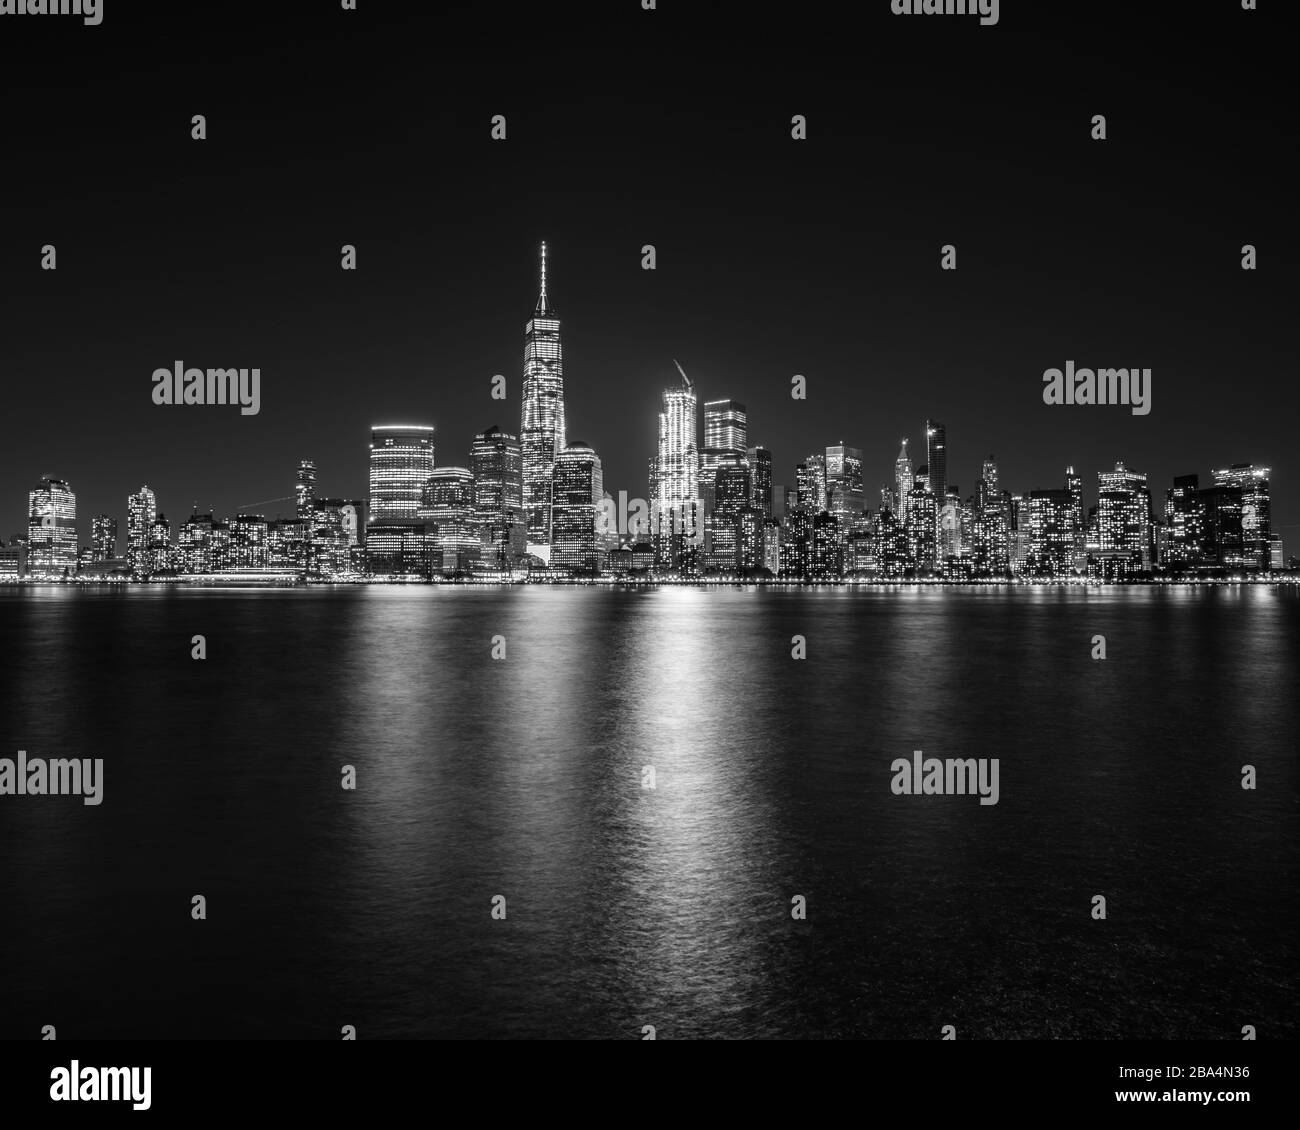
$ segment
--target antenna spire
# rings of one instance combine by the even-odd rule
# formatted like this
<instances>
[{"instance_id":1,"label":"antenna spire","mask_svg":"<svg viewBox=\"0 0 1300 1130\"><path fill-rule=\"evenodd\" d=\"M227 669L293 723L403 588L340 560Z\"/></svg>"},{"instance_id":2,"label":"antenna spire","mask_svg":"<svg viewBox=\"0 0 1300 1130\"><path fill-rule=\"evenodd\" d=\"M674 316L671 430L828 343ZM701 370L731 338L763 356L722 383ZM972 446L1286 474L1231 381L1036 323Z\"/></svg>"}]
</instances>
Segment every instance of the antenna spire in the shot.
<instances>
[{"instance_id":1,"label":"antenna spire","mask_svg":"<svg viewBox=\"0 0 1300 1130\"><path fill-rule=\"evenodd\" d=\"M535 314L541 316L547 316L553 313L549 305L547 290L547 246L544 240L541 245L540 258L540 295L535 310Z\"/></svg>"}]
</instances>

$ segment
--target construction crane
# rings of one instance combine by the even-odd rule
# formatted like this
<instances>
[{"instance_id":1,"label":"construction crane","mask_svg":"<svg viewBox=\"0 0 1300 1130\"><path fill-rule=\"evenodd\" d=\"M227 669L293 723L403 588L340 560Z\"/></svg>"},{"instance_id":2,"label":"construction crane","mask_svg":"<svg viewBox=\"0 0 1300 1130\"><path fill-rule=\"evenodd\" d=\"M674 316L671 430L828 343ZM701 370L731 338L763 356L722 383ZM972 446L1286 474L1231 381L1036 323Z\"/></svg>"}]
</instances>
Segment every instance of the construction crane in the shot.
<instances>
[{"instance_id":1,"label":"construction crane","mask_svg":"<svg viewBox=\"0 0 1300 1130\"><path fill-rule=\"evenodd\" d=\"M692 388L691 381L678 361L674 358L674 363L681 375L685 384L688 389Z\"/></svg>"}]
</instances>

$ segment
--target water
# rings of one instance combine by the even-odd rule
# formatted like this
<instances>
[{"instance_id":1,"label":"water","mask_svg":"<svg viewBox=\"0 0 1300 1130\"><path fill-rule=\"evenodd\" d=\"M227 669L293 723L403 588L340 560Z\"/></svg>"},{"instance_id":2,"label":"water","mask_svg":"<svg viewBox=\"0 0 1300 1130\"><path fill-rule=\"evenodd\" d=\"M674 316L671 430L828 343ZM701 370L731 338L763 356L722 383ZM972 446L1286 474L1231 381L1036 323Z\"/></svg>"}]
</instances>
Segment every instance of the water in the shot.
<instances>
[{"instance_id":1,"label":"water","mask_svg":"<svg viewBox=\"0 0 1300 1130\"><path fill-rule=\"evenodd\" d=\"M1296 759L1300 600L1293 589L621 590L516 586L504 589L375 587L309 591L0 589L0 757L104 757L104 803L94 808L68 797L0 797L0 1037L34 1039L48 1023L64 1038L330 1038L352 1023L361 1037L640 1037L643 1024L669 1037L936 1038L947 1023L963 1038L1237 1038L1248 1023L1264 1038L1295 1037L1300 791ZM1000 800L892 795L890 762L920 748L927 756L999 758ZM192 635L206 635L208 659L190 659ZM1244 763L1257 767L1258 790L1239 787ZM207 897L207 921L191 920L192 895ZM791 659L791 636L807 637L808 659ZM356 766L358 790L340 788L342 766ZM1093 895L1107 897L1107 920L1090 918ZM792 896L806 896L808 920L791 918ZM1106 636L1107 660L1091 659L1093 635ZM492 896L506 896L506 920L491 919Z\"/></svg>"}]
</instances>

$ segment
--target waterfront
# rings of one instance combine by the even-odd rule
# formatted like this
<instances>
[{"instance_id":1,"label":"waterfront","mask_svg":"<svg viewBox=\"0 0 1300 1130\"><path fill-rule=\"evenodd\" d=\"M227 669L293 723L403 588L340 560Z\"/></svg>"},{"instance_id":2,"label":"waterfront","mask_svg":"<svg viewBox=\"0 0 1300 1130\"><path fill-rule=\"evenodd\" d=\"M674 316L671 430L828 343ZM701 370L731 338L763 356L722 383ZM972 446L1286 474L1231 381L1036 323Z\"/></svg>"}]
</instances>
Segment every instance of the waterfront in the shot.
<instances>
[{"instance_id":1,"label":"waterfront","mask_svg":"<svg viewBox=\"0 0 1300 1130\"><path fill-rule=\"evenodd\" d=\"M63 1037L334 1037L350 1022L362 1037L608 1037L671 1036L935 1038L947 1023L963 1038L1236 1038L1249 1023L1265 1038L1294 1035L1300 775L1295 764L1300 603L1293 587L775 589L554 587L528 585L211 590L178 586L15 586L0 590L1 756L104 758L104 802L92 808L66 797L0 797L5 968L22 971L0 990L0 1036L29 1039L51 1022ZM969 797L892 795L890 763L917 750L939 757L999 757L1002 795L988 808ZM208 921L190 919L192 894L208 897ZM357 791L339 788L344 764L357 767ZM792 896L807 897L808 920L791 920ZM1107 921L1089 917L1095 893L1108 899ZM1245 763L1257 769L1257 790L1239 787ZM490 918L495 894L509 901L506 921ZM194 635L205 636L207 659L190 659ZM1095 635L1106 636L1107 659L1091 658ZM804 637L807 659L792 659L793 637Z\"/></svg>"}]
</instances>

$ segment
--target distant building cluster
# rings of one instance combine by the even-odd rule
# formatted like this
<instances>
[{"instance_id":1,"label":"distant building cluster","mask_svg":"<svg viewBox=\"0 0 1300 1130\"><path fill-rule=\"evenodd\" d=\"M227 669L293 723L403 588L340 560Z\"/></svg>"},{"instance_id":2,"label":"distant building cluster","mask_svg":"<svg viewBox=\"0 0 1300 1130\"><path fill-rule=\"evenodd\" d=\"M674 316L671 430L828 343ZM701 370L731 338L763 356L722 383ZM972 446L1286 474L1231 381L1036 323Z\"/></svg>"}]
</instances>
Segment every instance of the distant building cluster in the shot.
<instances>
[{"instance_id":1,"label":"distant building cluster","mask_svg":"<svg viewBox=\"0 0 1300 1130\"><path fill-rule=\"evenodd\" d=\"M925 421L923 462L916 466L905 438L894 462L894 479L868 498L862 450L840 443L808 455L795 468L794 485L775 484L771 450L750 443L746 405L730 398L705 401L701 447L696 388L679 364L680 381L663 390L656 452L649 460L647 498L612 497L604 489L600 456L588 443L566 438L560 322L548 297L546 248L542 246L540 295L526 329L520 434L491 427L471 439L466 466L436 466L433 426L416 424L377 425L370 433L368 499L318 498L314 462L299 462L293 496L292 518L245 512L219 519L197 510L175 531L146 485L127 499L125 538L111 515L92 518L89 545L78 545L75 495L66 481L45 477L30 493L27 535L0 547L0 579L283 577L312 580L477 578L499 580L618 577L771 579L788 581L887 580L1070 580L1217 579L1296 571L1270 521L1269 467L1240 463L1214 472L1206 485L1195 475L1180 476L1158 501L1143 474L1121 463L1097 475L1097 505L1085 508L1082 476L1067 467L1062 486L1016 494L1001 487L995 457L984 458L975 490L964 495L948 478L948 442L944 423Z\"/></svg>"}]
</instances>

